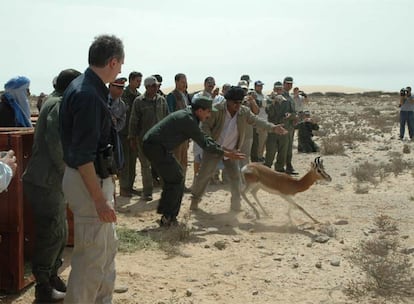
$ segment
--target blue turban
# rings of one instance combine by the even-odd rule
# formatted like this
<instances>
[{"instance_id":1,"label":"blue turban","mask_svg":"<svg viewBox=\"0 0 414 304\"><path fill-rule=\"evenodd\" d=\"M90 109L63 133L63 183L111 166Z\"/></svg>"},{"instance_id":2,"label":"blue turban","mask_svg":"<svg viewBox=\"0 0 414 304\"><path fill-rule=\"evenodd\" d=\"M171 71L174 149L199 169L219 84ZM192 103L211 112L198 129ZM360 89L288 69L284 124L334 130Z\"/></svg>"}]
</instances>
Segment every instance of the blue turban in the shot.
<instances>
[{"instance_id":1,"label":"blue turban","mask_svg":"<svg viewBox=\"0 0 414 304\"><path fill-rule=\"evenodd\" d=\"M16 118L22 126L27 127L32 127L30 118L31 117L29 101L27 97L27 90L30 85L30 80L26 77L22 76L18 76L9 80L4 86L5 90L5 96L9 103L13 108L15 112Z\"/></svg>"}]
</instances>

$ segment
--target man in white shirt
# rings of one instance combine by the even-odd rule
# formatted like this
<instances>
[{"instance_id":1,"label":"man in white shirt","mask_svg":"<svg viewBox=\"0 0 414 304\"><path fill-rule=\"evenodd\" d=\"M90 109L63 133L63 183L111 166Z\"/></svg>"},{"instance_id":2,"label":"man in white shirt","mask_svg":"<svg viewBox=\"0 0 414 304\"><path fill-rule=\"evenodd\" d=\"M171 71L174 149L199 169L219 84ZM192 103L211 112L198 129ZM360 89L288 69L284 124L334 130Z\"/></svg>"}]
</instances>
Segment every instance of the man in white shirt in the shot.
<instances>
[{"instance_id":1,"label":"man in white shirt","mask_svg":"<svg viewBox=\"0 0 414 304\"><path fill-rule=\"evenodd\" d=\"M251 112L249 108L241 105L246 92L242 88L238 87L231 87L225 96L226 100L221 103L214 105L216 111L212 112L210 118L202 123L202 128L205 133L210 136L221 145L223 149L229 151L238 150L243 146L246 136L246 131L249 126L254 125L258 128L266 129L269 132L274 132L278 134L287 134L287 131L280 125L275 125L259 118ZM192 200L190 210L197 210L202 197L210 179L213 175L217 165L223 157L208 152L204 152L201 164L200 170L194 181L192 188ZM240 173L237 160L233 160L224 158L223 162L230 181L231 197L231 210L236 211L240 211Z\"/></svg>"}]
</instances>

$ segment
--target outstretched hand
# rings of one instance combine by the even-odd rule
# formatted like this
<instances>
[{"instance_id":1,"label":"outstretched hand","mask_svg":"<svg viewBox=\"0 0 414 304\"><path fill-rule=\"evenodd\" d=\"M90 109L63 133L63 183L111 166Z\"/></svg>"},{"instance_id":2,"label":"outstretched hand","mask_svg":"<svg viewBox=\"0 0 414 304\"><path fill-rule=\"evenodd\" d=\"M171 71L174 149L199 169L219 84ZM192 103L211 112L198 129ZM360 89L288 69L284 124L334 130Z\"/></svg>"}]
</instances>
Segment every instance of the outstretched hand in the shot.
<instances>
[{"instance_id":1,"label":"outstretched hand","mask_svg":"<svg viewBox=\"0 0 414 304\"><path fill-rule=\"evenodd\" d=\"M273 132L280 135L284 135L288 133L288 131L282 126L284 125L279 124L277 125L275 125L272 129Z\"/></svg>"},{"instance_id":2,"label":"outstretched hand","mask_svg":"<svg viewBox=\"0 0 414 304\"><path fill-rule=\"evenodd\" d=\"M246 155L238 151L231 151L225 150L224 152L224 156L230 159L235 160L245 159Z\"/></svg>"}]
</instances>

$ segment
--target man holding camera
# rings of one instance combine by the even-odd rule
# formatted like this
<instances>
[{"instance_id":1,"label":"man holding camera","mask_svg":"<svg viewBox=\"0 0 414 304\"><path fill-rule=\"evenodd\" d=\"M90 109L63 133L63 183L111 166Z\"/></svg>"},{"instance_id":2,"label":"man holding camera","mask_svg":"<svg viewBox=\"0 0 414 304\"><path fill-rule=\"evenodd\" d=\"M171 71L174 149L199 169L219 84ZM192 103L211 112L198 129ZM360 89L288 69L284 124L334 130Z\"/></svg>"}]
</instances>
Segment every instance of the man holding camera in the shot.
<instances>
[{"instance_id":1,"label":"man holding camera","mask_svg":"<svg viewBox=\"0 0 414 304\"><path fill-rule=\"evenodd\" d=\"M296 87L293 90L293 98L295 105L295 109L299 119L299 121L303 120L304 116L305 106L308 102L308 97L306 93L298 89L300 88Z\"/></svg>"},{"instance_id":2,"label":"man holding camera","mask_svg":"<svg viewBox=\"0 0 414 304\"><path fill-rule=\"evenodd\" d=\"M409 135L411 140L413 140L414 132L414 99L411 93L411 87L407 86L408 87L400 89L400 101L399 105L400 109L400 140L404 140L405 130L405 126L407 123Z\"/></svg>"},{"instance_id":3,"label":"man holding camera","mask_svg":"<svg viewBox=\"0 0 414 304\"><path fill-rule=\"evenodd\" d=\"M116 216L113 199L114 187L112 176L119 168L114 161L114 152L117 148L116 132L108 106L108 90L106 84L114 81L119 73L124 62L124 49L122 41L115 36L101 35L96 38L89 49L89 66L84 73L73 81L65 91L59 112L60 130L63 152L63 158L66 165L62 183L62 188L65 196L74 215L74 247L71 262L71 267L65 299L65 303L112 303L112 297L116 275L114 262L117 249L118 240L115 229Z\"/></svg>"}]
</instances>

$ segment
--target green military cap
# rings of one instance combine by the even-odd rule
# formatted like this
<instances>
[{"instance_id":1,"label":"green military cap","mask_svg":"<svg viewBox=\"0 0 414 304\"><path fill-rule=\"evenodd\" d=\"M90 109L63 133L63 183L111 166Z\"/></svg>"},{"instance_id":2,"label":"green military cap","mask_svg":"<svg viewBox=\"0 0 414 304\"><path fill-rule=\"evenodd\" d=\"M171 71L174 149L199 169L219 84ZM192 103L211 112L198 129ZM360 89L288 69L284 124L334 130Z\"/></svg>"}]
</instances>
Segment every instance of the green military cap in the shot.
<instances>
[{"instance_id":1,"label":"green military cap","mask_svg":"<svg viewBox=\"0 0 414 304\"><path fill-rule=\"evenodd\" d=\"M283 88L283 86L281 82L280 81L276 81L274 84L274 88Z\"/></svg>"},{"instance_id":2,"label":"green military cap","mask_svg":"<svg viewBox=\"0 0 414 304\"><path fill-rule=\"evenodd\" d=\"M284 83L293 83L293 78L289 76L288 76L284 78Z\"/></svg>"},{"instance_id":3,"label":"green military cap","mask_svg":"<svg viewBox=\"0 0 414 304\"><path fill-rule=\"evenodd\" d=\"M210 97L204 96L199 96L192 101L192 105L196 105L204 109L211 109L212 111L216 111L218 110L214 107L213 106L213 101Z\"/></svg>"}]
</instances>

